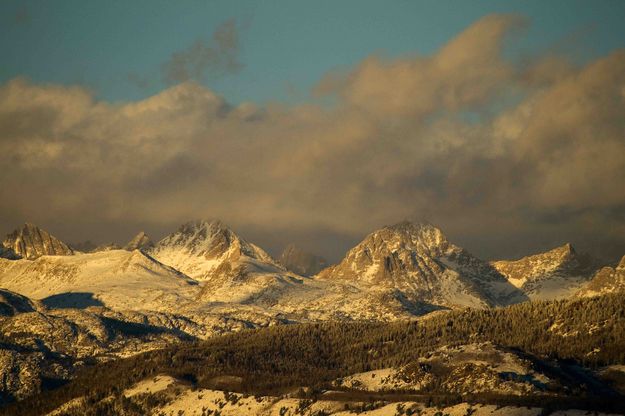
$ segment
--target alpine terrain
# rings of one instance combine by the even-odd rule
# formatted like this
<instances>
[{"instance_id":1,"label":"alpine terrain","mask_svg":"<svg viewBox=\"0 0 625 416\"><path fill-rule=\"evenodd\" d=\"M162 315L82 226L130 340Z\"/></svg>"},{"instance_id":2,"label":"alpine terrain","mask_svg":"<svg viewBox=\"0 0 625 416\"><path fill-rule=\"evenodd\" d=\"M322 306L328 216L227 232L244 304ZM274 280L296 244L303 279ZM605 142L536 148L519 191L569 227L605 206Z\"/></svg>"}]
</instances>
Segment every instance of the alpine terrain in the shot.
<instances>
[{"instance_id":1,"label":"alpine terrain","mask_svg":"<svg viewBox=\"0 0 625 416\"><path fill-rule=\"evenodd\" d=\"M597 269L596 263L568 245L517 260L483 261L450 241L438 227L425 223L402 222L371 232L337 264L324 268L325 260L289 245L278 261L218 220L190 221L155 243L142 231L122 248L113 243L85 252L76 250L33 224L27 224L6 236L0 260L0 402L10 415L61 414L199 414L339 414L347 408L351 412L428 412L434 402L452 412L470 412L467 401L482 403L488 415L498 406L511 413L519 405L529 405L537 415L546 403L561 409L571 405L570 397L583 393L584 399L573 403L580 408L614 410L621 393L625 357L617 346L624 335L622 294L625 289L625 262ZM101 387L87 387L97 378Z\"/></svg>"},{"instance_id":2,"label":"alpine terrain","mask_svg":"<svg viewBox=\"0 0 625 416\"><path fill-rule=\"evenodd\" d=\"M596 267L592 260L588 256L578 254L569 243L543 253L528 256L518 260L512 261L505 260L492 262L492 266L509 280L513 285L521 290L531 299L554 299L572 296L578 290L590 279Z\"/></svg>"}]
</instances>

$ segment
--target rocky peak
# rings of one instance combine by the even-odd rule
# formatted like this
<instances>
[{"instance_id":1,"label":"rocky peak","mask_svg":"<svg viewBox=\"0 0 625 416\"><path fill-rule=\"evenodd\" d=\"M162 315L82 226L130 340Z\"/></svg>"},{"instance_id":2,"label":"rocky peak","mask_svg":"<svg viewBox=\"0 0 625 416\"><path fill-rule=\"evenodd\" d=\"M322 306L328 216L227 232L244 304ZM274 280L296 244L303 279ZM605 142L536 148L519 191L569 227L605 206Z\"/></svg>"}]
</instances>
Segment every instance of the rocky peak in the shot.
<instances>
[{"instance_id":1,"label":"rocky peak","mask_svg":"<svg viewBox=\"0 0 625 416\"><path fill-rule=\"evenodd\" d=\"M545 300L565 298L573 294L590 279L596 268L596 263L590 256L579 253L568 243L545 252L527 256L517 260L505 260L492 262L491 265L507 278L510 283L519 288L532 299Z\"/></svg>"},{"instance_id":2,"label":"rocky peak","mask_svg":"<svg viewBox=\"0 0 625 416\"><path fill-rule=\"evenodd\" d=\"M242 244L242 240L231 230L219 220L198 220L186 223L180 226L177 231L171 234L158 242L156 249L167 247L173 247L183 249L191 254L200 255L209 258L217 257L223 254L233 247L249 248L247 244Z\"/></svg>"},{"instance_id":3,"label":"rocky peak","mask_svg":"<svg viewBox=\"0 0 625 416\"><path fill-rule=\"evenodd\" d=\"M565 244L555 248L545 253L543 253L543 257L553 259L558 261L561 263L572 261L577 259L578 255L576 251L570 243Z\"/></svg>"},{"instance_id":4,"label":"rocky peak","mask_svg":"<svg viewBox=\"0 0 625 416\"><path fill-rule=\"evenodd\" d=\"M522 281L530 281L543 278L548 277L555 273L561 274L574 273L580 273L592 266L592 260L586 256L578 254L569 242L563 245L542 253L527 256L517 260L505 260L492 262L493 266L509 279Z\"/></svg>"},{"instance_id":5,"label":"rocky peak","mask_svg":"<svg viewBox=\"0 0 625 416\"><path fill-rule=\"evenodd\" d=\"M211 277L220 270L220 265L231 264L248 259L255 260L275 266L275 262L265 251L241 238L229 228L219 220L202 220L185 223L174 232L161 240L148 253L159 261L175 268L194 278L205 279Z\"/></svg>"},{"instance_id":6,"label":"rocky peak","mask_svg":"<svg viewBox=\"0 0 625 416\"><path fill-rule=\"evenodd\" d=\"M349 251L344 259L337 265L324 270L319 274L319 278L341 279L350 281L356 284L397 290L411 300L446 306L469 306L480 307L490 304L504 304L514 301L518 290L512 286L486 263L476 258L463 249L449 242L441 230L431 224L403 222L391 226L387 226L370 234L359 244Z\"/></svg>"},{"instance_id":7,"label":"rocky peak","mask_svg":"<svg viewBox=\"0 0 625 416\"><path fill-rule=\"evenodd\" d=\"M6 248L10 249L22 258L33 259L43 255L70 255L74 254L73 250L66 244L35 225L27 222L25 225L9 234L8 234L3 243Z\"/></svg>"},{"instance_id":8,"label":"rocky peak","mask_svg":"<svg viewBox=\"0 0 625 416\"><path fill-rule=\"evenodd\" d=\"M359 244L348 252L344 262L351 263L350 268L355 269L366 267L379 263L385 271L390 272L397 268L410 268L417 265L421 257L437 257L442 255L452 247L440 229L429 224L419 223L402 222L391 226L387 226L370 234Z\"/></svg>"},{"instance_id":9,"label":"rocky peak","mask_svg":"<svg viewBox=\"0 0 625 416\"><path fill-rule=\"evenodd\" d=\"M289 244L282 253L280 259L281 264L288 269L300 275L307 276L311 276L316 274L327 267L327 261L323 258L305 251L293 244Z\"/></svg>"},{"instance_id":10,"label":"rocky peak","mask_svg":"<svg viewBox=\"0 0 625 416\"><path fill-rule=\"evenodd\" d=\"M625 256L623 256L620 261L616 268L617 269L621 270L625 270Z\"/></svg>"},{"instance_id":11,"label":"rocky peak","mask_svg":"<svg viewBox=\"0 0 625 416\"><path fill-rule=\"evenodd\" d=\"M440 229L428 223L414 223L405 221L394 225L386 227L369 235L373 242L384 242L384 244L377 246L395 250L412 250L431 253L439 253L449 248L449 243L447 239Z\"/></svg>"},{"instance_id":12,"label":"rocky peak","mask_svg":"<svg viewBox=\"0 0 625 416\"><path fill-rule=\"evenodd\" d=\"M141 231L127 243L124 249L130 251L138 249L141 250L148 250L154 247L154 244L150 237L143 231Z\"/></svg>"},{"instance_id":13,"label":"rocky peak","mask_svg":"<svg viewBox=\"0 0 625 416\"><path fill-rule=\"evenodd\" d=\"M263 261L273 261L269 255L257 246L248 242L241 238L220 220L199 220L186 223L179 227L177 231L161 240L155 247L155 252L161 248L172 247L179 248L190 254L204 257L208 259L215 258L225 255L232 257L245 256Z\"/></svg>"}]
</instances>

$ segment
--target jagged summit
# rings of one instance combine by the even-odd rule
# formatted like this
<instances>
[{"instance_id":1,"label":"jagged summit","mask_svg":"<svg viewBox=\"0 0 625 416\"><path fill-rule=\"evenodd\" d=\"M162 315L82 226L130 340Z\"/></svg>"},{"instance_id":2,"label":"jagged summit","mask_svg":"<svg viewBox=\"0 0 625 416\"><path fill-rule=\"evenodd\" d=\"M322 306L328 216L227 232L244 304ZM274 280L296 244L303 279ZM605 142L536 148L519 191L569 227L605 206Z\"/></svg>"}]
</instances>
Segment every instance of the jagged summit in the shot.
<instances>
[{"instance_id":1,"label":"jagged summit","mask_svg":"<svg viewBox=\"0 0 625 416\"><path fill-rule=\"evenodd\" d=\"M422 301L444 306L481 306L521 301L518 291L486 263L476 258L463 249L450 243L440 229L428 223L414 223L406 221L393 225L384 227L366 236L363 241L349 251L340 263L319 273L319 278L348 280L362 285L393 288L416 300Z\"/></svg>"},{"instance_id":2,"label":"jagged summit","mask_svg":"<svg viewBox=\"0 0 625 416\"><path fill-rule=\"evenodd\" d=\"M510 279L517 280L523 279L527 281L542 277L546 272L551 272L559 269L580 267L587 260L578 254L570 243L567 243L550 250L521 258L517 260L502 260L493 262L493 265Z\"/></svg>"},{"instance_id":3,"label":"jagged summit","mask_svg":"<svg viewBox=\"0 0 625 416\"><path fill-rule=\"evenodd\" d=\"M366 236L363 241L349 251L342 262L331 274L335 276L347 276L354 279L371 283L384 282L395 277L396 272L407 271L423 271L419 258L424 257L434 257L442 255L450 246L449 242L440 229L430 224L420 223L413 223L405 221L394 225L384 227Z\"/></svg>"},{"instance_id":4,"label":"jagged summit","mask_svg":"<svg viewBox=\"0 0 625 416\"><path fill-rule=\"evenodd\" d=\"M20 257L28 259L33 259L45 255L70 255L74 254L73 249L57 238L35 225L27 222L20 228L7 235L3 243L6 248L11 250Z\"/></svg>"},{"instance_id":5,"label":"jagged summit","mask_svg":"<svg viewBox=\"0 0 625 416\"><path fill-rule=\"evenodd\" d=\"M154 247L154 243L148 235L143 231L141 231L127 243L124 249L130 251L137 249L142 250L149 250Z\"/></svg>"},{"instance_id":6,"label":"jagged summit","mask_svg":"<svg viewBox=\"0 0 625 416\"><path fill-rule=\"evenodd\" d=\"M392 225L383 227L382 229L370 234L363 242L379 250L397 250L401 249L408 250L413 250L421 252L429 252L430 254L437 255L449 248L450 244L447 238L440 229L429 223L421 222L414 223L409 221L405 221Z\"/></svg>"},{"instance_id":7,"label":"jagged summit","mask_svg":"<svg viewBox=\"0 0 625 416\"><path fill-rule=\"evenodd\" d=\"M280 257L280 263L289 270L303 276L311 276L316 274L328 266L327 262L324 258L308 252L293 244L289 244L284 249Z\"/></svg>"},{"instance_id":8,"label":"jagged summit","mask_svg":"<svg viewBox=\"0 0 625 416\"><path fill-rule=\"evenodd\" d=\"M197 220L183 224L173 233L160 240L149 252L156 259L175 268L196 279L208 279L212 271L225 262L232 263L246 258L255 260L275 266L275 261L265 251L253 244L248 242L241 238L223 223L219 220Z\"/></svg>"},{"instance_id":9,"label":"jagged summit","mask_svg":"<svg viewBox=\"0 0 625 416\"><path fill-rule=\"evenodd\" d=\"M260 248L242 239L220 220L194 220L186 223L180 226L178 230L162 239L156 244L154 252L158 252L162 247L173 247L182 248L192 254L209 258L213 258L224 254L229 251L236 252L236 254L243 255L261 260L271 260L271 257Z\"/></svg>"},{"instance_id":10,"label":"jagged summit","mask_svg":"<svg viewBox=\"0 0 625 416\"><path fill-rule=\"evenodd\" d=\"M580 288L590 277L594 270L594 262L589 256L578 253L569 242L545 252L527 256L517 260L507 260L495 261L490 263L515 286L522 290L533 299L551 299L569 296Z\"/></svg>"}]
</instances>

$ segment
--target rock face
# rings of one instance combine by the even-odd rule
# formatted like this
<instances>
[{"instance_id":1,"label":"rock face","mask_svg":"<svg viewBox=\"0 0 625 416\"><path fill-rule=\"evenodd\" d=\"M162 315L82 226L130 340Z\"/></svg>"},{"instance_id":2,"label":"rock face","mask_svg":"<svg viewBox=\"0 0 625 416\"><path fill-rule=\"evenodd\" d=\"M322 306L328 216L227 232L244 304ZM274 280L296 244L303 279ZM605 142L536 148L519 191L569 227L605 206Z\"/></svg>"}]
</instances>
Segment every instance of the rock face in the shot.
<instances>
[{"instance_id":1,"label":"rock face","mask_svg":"<svg viewBox=\"0 0 625 416\"><path fill-rule=\"evenodd\" d=\"M587 297L596 296L609 293L621 292L625 292L625 257L624 255L616 267L604 267L597 271L590 281L576 294L579 297Z\"/></svg>"},{"instance_id":2,"label":"rock face","mask_svg":"<svg viewBox=\"0 0 625 416\"><path fill-rule=\"evenodd\" d=\"M13 260L18 259L21 257L15 253L12 249L6 247L2 244L0 242L0 258L10 259Z\"/></svg>"},{"instance_id":3,"label":"rock face","mask_svg":"<svg viewBox=\"0 0 625 416\"><path fill-rule=\"evenodd\" d=\"M280 263L289 270L303 276L311 276L316 274L328 266L327 261L322 257L309 253L294 245L290 244L285 248L280 257Z\"/></svg>"},{"instance_id":4,"label":"rock face","mask_svg":"<svg viewBox=\"0 0 625 416\"><path fill-rule=\"evenodd\" d=\"M220 221L216 220L201 220L183 224L178 230L159 241L149 253L155 259L176 269L197 280L210 280L225 272L225 268L245 260L252 265L278 270L282 268L261 248L242 239Z\"/></svg>"},{"instance_id":5,"label":"rock face","mask_svg":"<svg viewBox=\"0 0 625 416\"><path fill-rule=\"evenodd\" d=\"M127 243L124 249L129 251L136 250L141 250L148 251L154 247L154 243L151 239L145 232L141 231L133 238Z\"/></svg>"},{"instance_id":6,"label":"rock face","mask_svg":"<svg viewBox=\"0 0 625 416\"><path fill-rule=\"evenodd\" d=\"M3 244L6 248L10 249L20 257L28 259L33 259L45 255L71 255L75 253L69 246L47 232L32 224L26 223L23 227L14 231L5 238Z\"/></svg>"},{"instance_id":7,"label":"rock face","mask_svg":"<svg viewBox=\"0 0 625 416\"><path fill-rule=\"evenodd\" d=\"M564 298L572 295L585 283L590 279L593 271L593 261L587 256L581 255L575 251L571 244L566 244L543 253L536 254L512 261L504 260L490 263L515 286L519 288L530 298L543 300Z\"/></svg>"},{"instance_id":8,"label":"rock face","mask_svg":"<svg viewBox=\"0 0 625 416\"><path fill-rule=\"evenodd\" d=\"M337 279L349 281L365 286L390 287L400 291L409 298L441 306L469 306L482 307L520 302L527 299L502 276L488 264L476 258L463 249L449 242L439 229L429 224L403 223L385 227L368 235L362 242L348 252L346 256L340 263L321 272L318 276L323 279Z\"/></svg>"},{"instance_id":9,"label":"rock face","mask_svg":"<svg viewBox=\"0 0 625 416\"><path fill-rule=\"evenodd\" d=\"M19 294L4 289L0 289L0 317L13 316L19 313L30 312L34 312L37 308L36 304L28 298Z\"/></svg>"}]
</instances>

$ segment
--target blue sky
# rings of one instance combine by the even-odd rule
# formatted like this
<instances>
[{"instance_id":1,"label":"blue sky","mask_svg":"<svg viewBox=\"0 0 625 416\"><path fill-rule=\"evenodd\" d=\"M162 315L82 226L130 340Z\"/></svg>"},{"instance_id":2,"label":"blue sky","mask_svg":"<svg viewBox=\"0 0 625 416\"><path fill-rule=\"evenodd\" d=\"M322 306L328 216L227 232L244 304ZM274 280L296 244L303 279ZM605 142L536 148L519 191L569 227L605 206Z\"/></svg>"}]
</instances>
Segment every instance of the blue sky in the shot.
<instances>
[{"instance_id":1,"label":"blue sky","mask_svg":"<svg viewBox=\"0 0 625 416\"><path fill-rule=\"evenodd\" d=\"M522 60L524 56L556 50L585 61L625 46L625 2L621 1L364 1L138 1L18 1L4 0L0 6L0 50L2 54L0 83L21 75L39 83L79 84L92 89L98 98L113 101L137 100L154 94L168 86L163 81L162 66L175 52L187 49L198 39L209 40L216 29L226 20L236 19L239 39L238 59L243 66L239 72L201 79L202 83L235 104L244 101L266 102L274 100L291 103L309 100L310 90L328 70L350 68L372 52L392 57L404 54L430 54L483 15L491 13L516 13L527 17L530 23L524 35L512 40L507 51L509 58Z\"/></svg>"}]
</instances>

